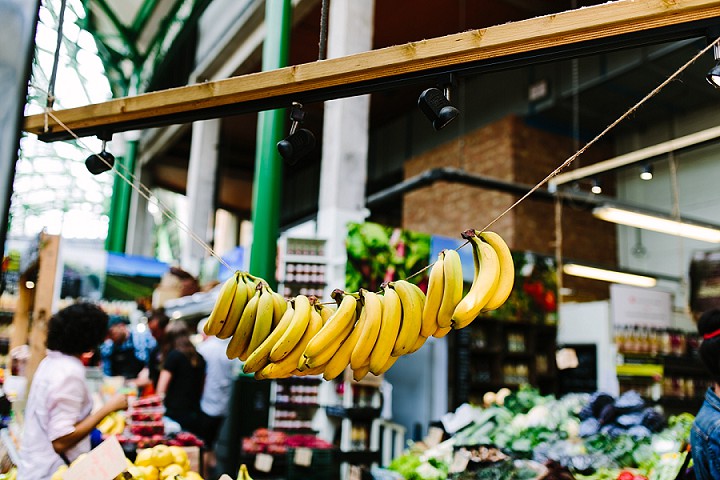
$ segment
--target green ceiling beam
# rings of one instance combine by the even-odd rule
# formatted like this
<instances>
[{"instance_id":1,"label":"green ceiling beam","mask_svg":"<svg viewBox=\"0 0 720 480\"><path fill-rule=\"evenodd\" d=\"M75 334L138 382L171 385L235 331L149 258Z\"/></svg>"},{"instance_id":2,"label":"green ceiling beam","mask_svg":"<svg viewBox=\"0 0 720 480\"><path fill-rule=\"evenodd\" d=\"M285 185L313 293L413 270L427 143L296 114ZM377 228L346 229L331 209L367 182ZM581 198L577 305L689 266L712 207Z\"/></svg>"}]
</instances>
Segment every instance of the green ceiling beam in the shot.
<instances>
[{"instance_id":1,"label":"green ceiling beam","mask_svg":"<svg viewBox=\"0 0 720 480\"><path fill-rule=\"evenodd\" d=\"M139 37L139 33L146 27L147 22L151 16L155 9L158 3L157 0L144 0L137 13L131 27L132 31L136 36L135 38Z\"/></svg>"},{"instance_id":2,"label":"green ceiling beam","mask_svg":"<svg viewBox=\"0 0 720 480\"><path fill-rule=\"evenodd\" d=\"M140 55L135 44L130 31L119 19L112 8L108 4L105 0L91 0L96 4L100 7L100 8L107 16L120 35L120 37L132 56L140 58ZM96 32L90 32L96 37ZM88 8L88 14L91 12Z\"/></svg>"}]
</instances>

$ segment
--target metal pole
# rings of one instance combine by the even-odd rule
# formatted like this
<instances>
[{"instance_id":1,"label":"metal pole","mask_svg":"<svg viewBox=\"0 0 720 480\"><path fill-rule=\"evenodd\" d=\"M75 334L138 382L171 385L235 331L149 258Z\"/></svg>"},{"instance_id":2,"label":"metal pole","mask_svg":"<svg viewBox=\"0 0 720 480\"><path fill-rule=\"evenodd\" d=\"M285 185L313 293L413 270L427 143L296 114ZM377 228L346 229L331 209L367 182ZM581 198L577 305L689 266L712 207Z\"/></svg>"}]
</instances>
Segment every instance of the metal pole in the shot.
<instances>
[{"instance_id":1,"label":"metal pole","mask_svg":"<svg viewBox=\"0 0 720 480\"><path fill-rule=\"evenodd\" d=\"M282 163L275 144L285 136L286 111L282 109L267 111L261 111L258 116L257 142L254 174L252 211L253 239L249 269L251 274L263 277L274 289L276 286L275 267L279 229L280 204L282 191ZM287 66L289 51L289 41L291 25L291 0L266 1L266 14L265 21L267 33L263 47L262 70L267 71Z\"/></svg>"},{"instance_id":2,"label":"metal pole","mask_svg":"<svg viewBox=\"0 0 720 480\"><path fill-rule=\"evenodd\" d=\"M125 253L128 226L129 212L132 192L130 186L123 179L116 175L113 188L113 195L111 201L108 235L106 241L106 250L110 252L121 253ZM138 140L131 140L127 142L127 152L123 157L118 159L119 169L124 175L129 176L125 172L134 172L137 153Z\"/></svg>"}]
</instances>

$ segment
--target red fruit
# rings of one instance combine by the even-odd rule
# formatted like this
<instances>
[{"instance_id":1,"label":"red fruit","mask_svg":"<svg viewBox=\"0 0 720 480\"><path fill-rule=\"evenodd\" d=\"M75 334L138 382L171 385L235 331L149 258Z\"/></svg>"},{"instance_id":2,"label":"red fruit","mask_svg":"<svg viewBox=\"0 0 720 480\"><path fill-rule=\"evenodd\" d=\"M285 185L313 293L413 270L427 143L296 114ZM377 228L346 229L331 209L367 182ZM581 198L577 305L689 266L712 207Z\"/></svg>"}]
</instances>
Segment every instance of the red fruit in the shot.
<instances>
[{"instance_id":1,"label":"red fruit","mask_svg":"<svg viewBox=\"0 0 720 480\"><path fill-rule=\"evenodd\" d=\"M626 471L622 471L617 478L617 480L635 480L635 476L632 472Z\"/></svg>"}]
</instances>

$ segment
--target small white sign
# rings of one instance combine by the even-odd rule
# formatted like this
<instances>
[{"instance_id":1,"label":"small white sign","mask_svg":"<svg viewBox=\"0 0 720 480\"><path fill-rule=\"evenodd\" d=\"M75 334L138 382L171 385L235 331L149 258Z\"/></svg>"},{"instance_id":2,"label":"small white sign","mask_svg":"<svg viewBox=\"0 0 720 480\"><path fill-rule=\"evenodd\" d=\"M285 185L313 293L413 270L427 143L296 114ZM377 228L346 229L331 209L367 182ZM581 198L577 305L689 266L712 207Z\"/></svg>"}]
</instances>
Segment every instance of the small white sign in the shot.
<instances>
[{"instance_id":1,"label":"small white sign","mask_svg":"<svg viewBox=\"0 0 720 480\"><path fill-rule=\"evenodd\" d=\"M312 449L308 448L297 448L294 453L294 464L305 467L310 467L312 463L312 458L313 454Z\"/></svg>"},{"instance_id":2,"label":"small white sign","mask_svg":"<svg viewBox=\"0 0 720 480\"><path fill-rule=\"evenodd\" d=\"M362 472L360 467L355 465L350 465L349 470L349 480L362 480Z\"/></svg>"},{"instance_id":3,"label":"small white sign","mask_svg":"<svg viewBox=\"0 0 720 480\"><path fill-rule=\"evenodd\" d=\"M128 468L127 461L124 453L118 441L116 436L110 436L94 449L89 452L86 457L76 463L63 474L63 480L112 480Z\"/></svg>"},{"instance_id":4,"label":"small white sign","mask_svg":"<svg viewBox=\"0 0 720 480\"><path fill-rule=\"evenodd\" d=\"M556 363L558 370L573 369L579 367L579 362L576 350L572 348L562 348L556 352Z\"/></svg>"},{"instance_id":5,"label":"small white sign","mask_svg":"<svg viewBox=\"0 0 720 480\"><path fill-rule=\"evenodd\" d=\"M628 326L641 325L659 328L670 328L672 316L672 295L667 292L616 284L611 284L610 289L610 294L612 319L615 326Z\"/></svg>"},{"instance_id":6,"label":"small white sign","mask_svg":"<svg viewBox=\"0 0 720 480\"><path fill-rule=\"evenodd\" d=\"M271 471L273 465L274 457L271 455L263 453L258 453L255 458L254 467L258 471L267 473Z\"/></svg>"}]
</instances>

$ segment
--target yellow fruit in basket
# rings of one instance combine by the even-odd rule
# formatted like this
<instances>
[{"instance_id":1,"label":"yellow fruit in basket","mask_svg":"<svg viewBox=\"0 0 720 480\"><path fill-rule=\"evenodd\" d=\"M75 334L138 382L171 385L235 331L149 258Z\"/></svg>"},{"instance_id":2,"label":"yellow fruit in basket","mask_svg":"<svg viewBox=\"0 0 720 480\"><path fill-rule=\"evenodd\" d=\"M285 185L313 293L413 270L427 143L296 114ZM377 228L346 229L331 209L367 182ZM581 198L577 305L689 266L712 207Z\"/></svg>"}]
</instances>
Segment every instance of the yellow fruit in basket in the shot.
<instances>
[{"instance_id":1,"label":"yellow fruit in basket","mask_svg":"<svg viewBox=\"0 0 720 480\"><path fill-rule=\"evenodd\" d=\"M50 480L62 480L64 472L68 469L68 465L61 465L52 476Z\"/></svg>"},{"instance_id":2,"label":"yellow fruit in basket","mask_svg":"<svg viewBox=\"0 0 720 480\"><path fill-rule=\"evenodd\" d=\"M183 475L185 472L182 466L175 464L171 464L163 468L160 472L160 479L164 480L173 478L177 475Z\"/></svg>"},{"instance_id":3,"label":"yellow fruit in basket","mask_svg":"<svg viewBox=\"0 0 720 480\"><path fill-rule=\"evenodd\" d=\"M132 480L147 480L143 467L139 467L134 465L128 467L127 472L132 475ZM120 474L117 478L125 479L124 474Z\"/></svg>"},{"instance_id":4,"label":"yellow fruit in basket","mask_svg":"<svg viewBox=\"0 0 720 480\"><path fill-rule=\"evenodd\" d=\"M173 463L174 459L173 455L168 446L164 445L157 445L151 448L152 452L151 464L161 469Z\"/></svg>"},{"instance_id":5,"label":"yellow fruit in basket","mask_svg":"<svg viewBox=\"0 0 720 480\"><path fill-rule=\"evenodd\" d=\"M153 465L152 461L153 453L152 449L148 448L146 449L142 449L137 451L135 462L134 462L136 466L151 466Z\"/></svg>"},{"instance_id":6,"label":"yellow fruit in basket","mask_svg":"<svg viewBox=\"0 0 720 480\"><path fill-rule=\"evenodd\" d=\"M187 453L182 447L173 445L168 447L170 451L173 456L173 463L182 466L187 470L187 466L189 465L189 461Z\"/></svg>"},{"instance_id":7,"label":"yellow fruit in basket","mask_svg":"<svg viewBox=\"0 0 720 480\"><path fill-rule=\"evenodd\" d=\"M184 474L185 480L204 480L202 476L196 472L192 471L189 471Z\"/></svg>"},{"instance_id":8,"label":"yellow fruit in basket","mask_svg":"<svg viewBox=\"0 0 720 480\"><path fill-rule=\"evenodd\" d=\"M150 465L141 466L137 467L143 472L144 478L146 480L159 480L159 470L155 467Z\"/></svg>"}]
</instances>

